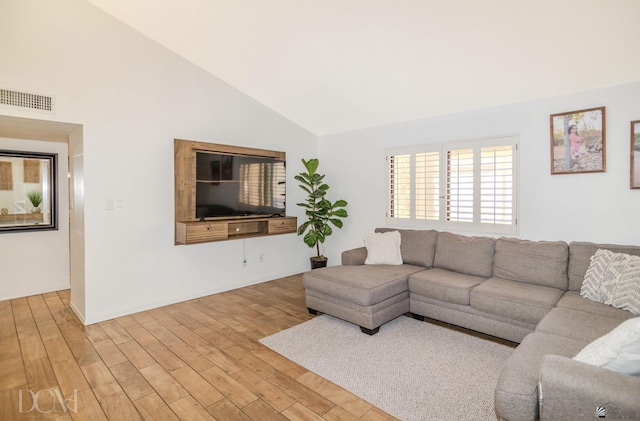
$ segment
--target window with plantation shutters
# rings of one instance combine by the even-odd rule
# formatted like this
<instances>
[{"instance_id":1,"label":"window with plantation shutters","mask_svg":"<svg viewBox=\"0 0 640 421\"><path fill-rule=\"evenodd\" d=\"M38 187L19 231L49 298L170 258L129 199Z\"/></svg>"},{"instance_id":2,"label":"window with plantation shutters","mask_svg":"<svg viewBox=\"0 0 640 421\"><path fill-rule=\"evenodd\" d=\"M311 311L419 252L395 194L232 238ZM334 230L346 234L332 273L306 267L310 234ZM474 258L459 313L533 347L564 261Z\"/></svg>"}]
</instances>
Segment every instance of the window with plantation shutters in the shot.
<instances>
[{"instance_id":1,"label":"window with plantation shutters","mask_svg":"<svg viewBox=\"0 0 640 421\"><path fill-rule=\"evenodd\" d=\"M388 214L393 215L394 218L410 218L411 214L411 202L410 198L411 194L410 161L410 155L396 155L391 157L388 161L389 166L388 170L389 176L389 203Z\"/></svg>"},{"instance_id":2,"label":"window with plantation shutters","mask_svg":"<svg viewBox=\"0 0 640 421\"><path fill-rule=\"evenodd\" d=\"M439 152L429 152L425 153L420 153L416 154L415 163L415 187L416 192L415 203L415 218L421 220L438 220L440 215L440 201L439 197L440 189L440 156Z\"/></svg>"},{"instance_id":3,"label":"window with plantation shutters","mask_svg":"<svg viewBox=\"0 0 640 421\"><path fill-rule=\"evenodd\" d=\"M514 196L514 149L513 145L504 145L481 148L480 217L482 223L508 225L514 223L514 208L513 204Z\"/></svg>"},{"instance_id":4,"label":"window with plantation shutters","mask_svg":"<svg viewBox=\"0 0 640 421\"><path fill-rule=\"evenodd\" d=\"M446 221L463 222L473 222L474 210L474 153L473 149L457 149L446 151L446 216Z\"/></svg>"},{"instance_id":5,"label":"window with plantation shutters","mask_svg":"<svg viewBox=\"0 0 640 421\"><path fill-rule=\"evenodd\" d=\"M387 150L388 174L388 191L387 222L391 224L424 227L510 234L517 234L516 200L517 160L517 136L511 135L456 142L434 143L413 147Z\"/></svg>"}]
</instances>

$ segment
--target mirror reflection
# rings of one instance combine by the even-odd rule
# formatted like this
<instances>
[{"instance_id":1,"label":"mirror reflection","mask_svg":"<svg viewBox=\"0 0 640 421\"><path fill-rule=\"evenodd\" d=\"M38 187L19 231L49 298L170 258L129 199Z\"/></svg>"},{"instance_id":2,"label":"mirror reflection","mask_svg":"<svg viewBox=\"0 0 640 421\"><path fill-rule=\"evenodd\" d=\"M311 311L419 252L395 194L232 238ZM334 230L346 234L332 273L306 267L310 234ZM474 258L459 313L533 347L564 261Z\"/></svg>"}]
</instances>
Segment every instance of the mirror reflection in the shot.
<instances>
[{"instance_id":1,"label":"mirror reflection","mask_svg":"<svg viewBox=\"0 0 640 421\"><path fill-rule=\"evenodd\" d=\"M57 229L56 204L56 174L57 154L0 150L0 232L28 230Z\"/></svg>"}]
</instances>

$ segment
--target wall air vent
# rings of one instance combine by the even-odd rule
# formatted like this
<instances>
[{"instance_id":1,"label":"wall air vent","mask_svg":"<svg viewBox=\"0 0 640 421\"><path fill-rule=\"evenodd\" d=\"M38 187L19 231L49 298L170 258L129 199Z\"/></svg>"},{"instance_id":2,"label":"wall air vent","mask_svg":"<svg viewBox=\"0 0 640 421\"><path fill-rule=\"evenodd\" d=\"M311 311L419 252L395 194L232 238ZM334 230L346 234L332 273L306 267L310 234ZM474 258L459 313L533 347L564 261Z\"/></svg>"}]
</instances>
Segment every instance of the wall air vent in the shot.
<instances>
[{"instance_id":1,"label":"wall air vent","mask_svg":"<svg viewBox=\"0 0 640 421\"><path fill-rule=\"evenodd\" d=\"M29 110L48 113L54 113L55 102L53 97L44 95L22 92L13 90L3 89L0 88L0 106L3 106L16 109Z\"/></svg>"}]
</instances>

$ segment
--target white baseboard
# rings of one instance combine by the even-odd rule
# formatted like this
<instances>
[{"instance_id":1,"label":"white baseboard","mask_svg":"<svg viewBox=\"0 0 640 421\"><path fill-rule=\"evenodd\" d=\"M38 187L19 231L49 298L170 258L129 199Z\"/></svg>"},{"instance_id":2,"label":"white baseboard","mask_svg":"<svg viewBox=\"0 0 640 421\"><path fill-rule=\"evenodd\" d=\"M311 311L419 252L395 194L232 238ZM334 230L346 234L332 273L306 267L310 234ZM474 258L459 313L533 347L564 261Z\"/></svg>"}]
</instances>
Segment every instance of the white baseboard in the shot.
<instances>
[{"instance_id":1,"label":"white baseboard","mask_svg":"<svg viewBox=\"0 0 640 421\"><path fill-rule=\"evenodd\" d=\"M85 319L81 319L84 325L89 325L136 313L185 301L236 289L294 275L310 270L308 268L295 270L290 272L271 275L267 278L263 279L262 278L244 283L231 285L227 285L217 288L202 291L195 293L177 297L174 299L164 300L146 304L142 306L123 309L116 312L94 315ZM78 314L77 310L73 310Z\"/></svg>"}]
</instances>

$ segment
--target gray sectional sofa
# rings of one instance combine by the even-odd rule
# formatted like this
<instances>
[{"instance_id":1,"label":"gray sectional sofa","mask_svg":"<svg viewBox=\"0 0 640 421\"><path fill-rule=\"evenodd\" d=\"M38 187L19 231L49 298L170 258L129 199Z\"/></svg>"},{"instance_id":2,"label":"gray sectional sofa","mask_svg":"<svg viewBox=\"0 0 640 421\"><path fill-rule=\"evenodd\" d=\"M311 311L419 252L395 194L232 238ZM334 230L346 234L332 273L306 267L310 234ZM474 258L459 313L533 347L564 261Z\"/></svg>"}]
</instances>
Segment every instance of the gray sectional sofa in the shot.
<instances>
[{"instance_id":1,"label":"gray sectional sofa","mask_svg":"<svg viewBox=\"0 0 640 421\"><path fill-rule=\"evenodd\" d=\"M408 312L416 318L427 317L519 343L503 368L495 392L496 415L503 420L569 420L596 419L596 408L603 407L620 416L640 418L640 378L579 362L572 358L587 345L635 315L630 312L580 297L580 289L592 257L599 248L640 256L640 247L581 242L531 241L511 238L472 237L431 230L396 230L380 227L376 232L400 231L402 265L364 265L368 250L364 247L342 252L342 265L309 271L303 275L307 306L312 313L322 312L358 324L364 333L375 334L382 324Z\"/></svg>"}]
</instances>

